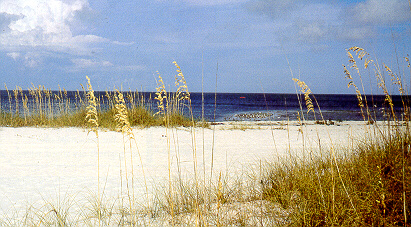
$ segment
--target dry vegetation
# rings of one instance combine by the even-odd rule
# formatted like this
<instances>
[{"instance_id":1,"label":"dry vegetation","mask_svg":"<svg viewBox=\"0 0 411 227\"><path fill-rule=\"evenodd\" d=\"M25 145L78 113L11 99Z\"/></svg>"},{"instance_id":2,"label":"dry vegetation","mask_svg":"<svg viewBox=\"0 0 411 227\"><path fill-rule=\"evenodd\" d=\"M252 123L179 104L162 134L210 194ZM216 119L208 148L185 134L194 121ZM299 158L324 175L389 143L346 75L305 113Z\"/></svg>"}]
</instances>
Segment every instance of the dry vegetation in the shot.
<instances>
[{"instance_id":1,"label":"dry vegetation","mask_svg":"<svg viewBox=\"0 0 411 227\"><path fill-rule=\"evenodd\" d=\"M156 110L161 108L161 106L155 107L151 104L154 102L151 97L146 97L138 92L123 92L113 91L99 92L100 96L95 95L93 90L93 97L89 97L91 94L89 88L91 80L87 77L88 82L87 87L87 91L82 85L82 91L77 90L74 95L63 89L56 91L52 91L42 86L33 86L25 92L21 87L17 87L10 92L7 87L3 94L7 93L8 99L8 103L1 103L0 116L0 125L11 127L82 127L86 128L90 126L90 123L94 124L98 122L98 127L115 130L117 123L114 116L116 112L116 96L120 93L123 98L130 126L148 127L153 126L164 126L165 122L162 115L155 114ZM166 114L169 119L170 126L191 126L192 120L182 107L184 103L173 98L178 93L169 93L167 99L169 101ZM94 111L96 113L90 116L90 111Z\"/></svg>"},{"instance_id":2,"label":"dry vegetation","mask_svg":"<svg viewBox=\"0 0 411 227\"><path fill-rule=\"evenodd\" d=\"M143 98L118 91L105 93L110 107L107 111L100 108L99 98L95 97L89 79L85 98L78 91L77 102L82 104L73 111L69 100L65 99L65 91L60 91L56 94L42 87L33 87L28 92L36 102L29 107L28 98L19 87L9 94L9 103L15 103L9 110L2 110L0 117L1 126L50 126L54 127L71 126L87 127L98 137L98 127L116 129L124 135L124 153L122 178L126 187L122 189L127 196L118 206L101 195L100 182L96 196L85 203L83 211L70 211L71 197L67 197L64 202L56 206L45 201L45 206L41 209L33 211L29 210L23 219L15 218L0 220L0 226L149 226L153 225L192 226L394 226L406 226L410 224L411 198L411 140L409 132L409 101L403 87L401 77L394 73L388 66L384 66L385 71L390 75L392 83L396 85L403 99L403 112L399 114L394 112L393 105L383 75L383 70L369 58L368 52L356 46L347 50L350 66L344 66L344 72L348 81L348 87L354 87L365 124L373 124L370 128L372 137L360 138L357 145L337 154L336 147L332 146L327 150L318 149L310 152L306 159L299 159L290 155L290 159L267 163L261 163L244 178L230 179L222 173L209 179L201 179L197 162L197 147L195 143L195 124L192 114L187 118L182 114L185 108L191 111L190 93L180 67L174 62L177 68L176 85L178 90L174 93L167 93L160 73L155 99L157 103L157 112L144 106ZM169 171L168 182L158 186L158 190L152 198L146 197L147 204L136 204L134 192L134 169L133 154L141 155L132 130L133 125L164 125L166 133L178 133L172 125L184 125L190 127L192 140L193 176L190 180L182 179L180 171L177 178L173 178L171 172L171 156L169 147ZM364 63L364 70L370 70L370 64L377 80L386 97L386 121L377 123L369 107L371 103L366 99L361 73L363 68L359 67L357 61ZM307 109L301 108L301 134L304 129L304 116L314 113L314 103L319 110L319 105L308 86L301 80L293 79L300 87ZM168 148L173 142L167 137ZM355 83L355 79L360 81L360 88ZM315 114L313 118L324 123L325 119L316 119ZM349 70L355 70L355 77Z\"/></svg>"}]
</instances>

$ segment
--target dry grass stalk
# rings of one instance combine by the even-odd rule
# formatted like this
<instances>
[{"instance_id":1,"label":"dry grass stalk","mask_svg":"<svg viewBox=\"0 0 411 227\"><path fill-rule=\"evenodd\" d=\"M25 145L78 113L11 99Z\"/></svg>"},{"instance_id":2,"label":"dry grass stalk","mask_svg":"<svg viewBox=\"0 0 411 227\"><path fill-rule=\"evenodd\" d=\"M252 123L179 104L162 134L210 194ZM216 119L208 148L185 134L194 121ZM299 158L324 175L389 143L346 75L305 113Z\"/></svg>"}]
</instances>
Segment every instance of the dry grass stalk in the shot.
<instances>
[{"instance_id":1,"label":"dry grass stalk","mask_svg":"<svg viewBox=\"0 0 411 227\"><path fill-rule=\"evenodd\" d=\"M86 116L86 120L89 128L89 132L94 132L96 136L97 142L98 170L97 168L98 174L98 195L97 193L98 201L98 215L99 227L100 225L101 215L100 206L101 208L100 181L100 160L98 134L98 129L99 125L98 121L97 106L96 98L90 81L90 78L86 76L88 83L87 82L87 87L88 91L87 91L86 95L88 102L88 104L86 108L87 112Z\"/></svg>"},{"instance_id":2,"label":"dry grass stalk","mask_svg":"<svg viewBox=\"0 0 411 227\"><path fill-rule=\"evenodd\" d=\"M392 71L388 66L384 64L384 67L390 76L391 78L392 83L398 86L398 90L400 93L400 95L405 95L404 90L402 85L402 81L400 77L401 76L399 76L392 72Z\"/></svg>"},{"instance_id":3,"label":"dry grass stalk","mask_svg":"<svg viewBox=\"0 0 411 227\"><path fill-rule=\"evenodd\" d=\"M331 148L330 146L331 155L333 159L334 165L331 166L332 178L332 212L334 217L335 215L335 184L336 186L334 168L337 170L338 176L340 180L346 194L350 202L353 209L357 215L358 217L358 214L352 200L340 171L339 165L335 154L333 142L331 140ZM297 82L297 83L301 89L301 91L304 95L306 103L307 109L307 114L311 109L314 113L314 117L315 116L314 107L311 98L308 96L312 93L308 86L302 81L298 79L294 78L293 77L293 81ZM322 121L325 122L323 116L322 116L320 108L317 101L314 96L314 98L319 109L319 111L321 115ZM319 182L320 188L320 192L323 193L323 192L320 180Z\"/></svg>"},{"instance_id":4,"label":"dry grass stalk","mask_svg":"<svg viewBox=\"0 0 411 227\"><path fill-rule=\"evenodd\" d=\"M114 101L115 113L114 117L117 124L115 129L123 134L123 138L124 150L123 148L124 156L124 163L126 183L128 192L128 196L130 205L130 211L134 212L135 208L134 203L135 199L134 188L134 172L132 142L133 140L139 156L142 171L145 185L147 200L148 202L148 191L143 164L140 152L138 149L137 143L128 118L128 109L125 101L124 96L120 91L116 90L116 94L114 94ZM125 135L129 143L130 156L131 180L132 195L130 197L129 183L128 176L127 163L126 152L126 148L125 143L126 145ZM133 223L135 222L133 214Z\"/></svg>"},{"instance_id":5,"label":"dry grass stalk","mask_svg":"<svg viewBox=\"0 0 411 227\"><path fill-rule=\"evenodd\" d=\"M98 138L98 126L99 128L97 109L97 105L96 98L94 94L94 91L90 82L90 78L86 76L86 77L88 81L87 87L88 89L86 96L88 101L88 104L86 108L87 111L86 120L88 124L90 131L93 131L96 135Z\"/></svg>"},{"instance_id":6,"label":"dry grass stalk","mask_svg":"<svg viewBox=\"0 0 411 227\"><path fill-rule=\"evenodd\" d=\"M51 124L51 122L53 118L53 106L51 100L52 102L51 97L52 99L52 93L50 89L46 89L43 85L43 90L45 95L44 98L44 103L47 103L48 114L47 115L49 124Z\"/></svg>"},{"instance_id":7,"label":"dry grass stalk","mask_svg":"<svg viewBox=\"0 0 411 227\"><path fill-rule=\"evenodd\" d=\"M27 94L26 96L25 94L23 98L23 93L22 92L22 98L21 96L22 100L23 108L24 121L26 125L27 123L27 115L29 115L28 99Z\"/></svg>"},{"instance_id":8,"label":"dry grass stalk","mask_svg":"<svg viewBox=\"0 0 411 227\"><path fill-rule=\"evenodd\" d=\"M131 127L128 118L128 113L127 106L126 106L123 94L117 90L117 95L114 96L115 102L115 108L116 112L114 116L115 119L117 123L116 128L117 132L121 132L133 137L131 130Z\"/></svg>"},{"instance_id":9,"label":"dry grass stalk","mask_svg":"<svg viewBox=\"0 0 411 227\"><path fill-rule=\"evenodd\" d=\"M409 113L408 112L408 108L407 104L404 99L405 92L403 88L402 81L402 80L399 76L392 72L392 71L388 66L384 65L384 67L390 76L391 78L392 83L398 86L398 90L401 96L402 103L404 108L404 113L403 113L405 118L408 118ZM391 111L394 117L395 117L394 106L391 97L386 95L386 101L389 103Z\"/></svg>"},{"instance_id":10,"label":"dry grass stalk","mask_svg":"<svg viewBox=\"0 0 411 227\"><path fill-rule=\"evenodd\" d=\"M311 92L310 88L305 84L305 82L298 80L300 79L293 78L292 80L297 83L300 87L301 88L301 92L304 94L304 98L306 103L307 109L307 113L311 112L310 111L314 112L314 116L315 114L313 103L309 95L313 93Z\"/></svg>"},{"instance_id":11,"label":"dry grass stalk","mask_svg":"<svg viewBox=\"0 0 411 227\"><path fill-rule=\"evenodd\" d=\"M295 78L293 78L293 81L297 83L301 89L301 91L304 95L305 103L306 101L307 110L307 114L311 111L312 111L314 116L314 120L316 121L316 119L314 107L312 100L310 97L310 93L312 96L312 93L310 89L306 84L305 82ZM319 112L321 116L322 122L325 123L320 107L318 104L317 100L315 98L313 94L313 97L319 110Z\"/></svg>"},{"instance_id":12,"label":"dry grass stalk","mask_svg":"<svg viewBox=\"0 0 411 227\"><path fill-rule=\"evenodd\" d=\"M134 136L131 131L131 127L128 119L127 108L125 104L125 101L122 93L117 90L117 95L114 96L115 100L115 109L116 111L114 117L115 121L117 122L116 127L116 131L121 132L122 132L123 136L124 144L125 144L124 135L126 135L132 138L134 138ZM125 146L124 147L124 155L125 161L124 159L125 165L125 174L127 186L128 190L129 190L127 169L126 156Z\"/></svg>"},{"instance_id":13,"label":"dry grass stalk","mask_svg":"<svg viewBox=\"0 0 411 227\"><path fill-rule=\"evenodd\" d=\"M386 85L385 80L378 68L376 70L376 75L378 87L382 89L385 96L385 100L389 105L393 119L395 120L393 121L397 121L396 115L394 109L394 107L391 96L388 90Z\"/></svg>"},{"instance_id":14,"label":"dry grass stalk","mask_svg":"<svg viewBox=\"0 0 411 227\"><path fill-rule=\"evenodd\" d=\"M178 74L175 77L175 86L177 87L175 100L177 101L177 105L181 104L180 103L180 101L189 100L190 98L190 93L189 93L187 84L185 78L179 65L178 65L176 61L175 61L172 63L176 66L177 70L176 70ZM178 106L177 106L178 108L180 107Z\"/></svg>"},{"instance_id":15,"label":"dry grass stalk","mask_svg":"<svg viewBox=\"0 0 411 227\"><path fill-rule=\"evenodd\" d=\"M125 177L127 190L127 195L129 200L130 210L131 213L134 214L134 208L135 208L134 204L135 200L134 189L134 168L133 163L132 146L131 141L135 139L133 132L128 119L128 112L124 97L121 91L116 90L116 94L114 95L115 105L114 103L115 109L115 113L114 118L117 123L116 128L117 131L123 133L123 141L124 147L123 151L124 159ZM130 192L130 188L129 184L127 164L126 149L126 142L125 137L126 135L129 142L130 155L131 177L131 194ZM133 219L133 223L135 222L134 215L132 215ZM140 159L141 161L141 156Z\"/></svg>"},{"instance_id":16,"label":"dry grass stalk","mask_svg":"<svg viewBox=\"0 0 411 227\"><path fill-rule=\"evenodd\" d=\"M9 105L10 113L12 113L12 99L10 93L6 84L3 85L5 85L5 89L6 89L8 95Z\"/></svg>"},{"instance_id":17,"label":"dry grass stalk","mask_svg":"<svg viewBox=\"0 0 411 227\"><path fill-rule=\"evenodd\" d=\"M168 108L167 94L163 80L160 74L157 72L159 78L157 82L156 93L155 92L156 96L155 95L154 99L157 100L157 105L158 111L153 115L162 115L165 121L166 113L166 111Z\"/></svg>"},{"instance_id":18,"label":"dry grass stalk","mask_svg":"<svg viewBox=\"0 0 411 227\"><path fill-rule=\"evenodd\" d=\"M370 63L374 62L369 58L369 54L362 48L355 46L346 50L347 54L349 58L349 63L351 64L351 68L355 69L360 79L362 89L362 93L365 94L365 90L360 70L355 59L351 53L352 52L356 55L358 59L363 60L364 60L364 68L367 69ZM347 68L343 65L344 67L344 72L346 76L346 78L350 79L350 81L347 87L354 86L357 96L361 110L364 120L365 122L365 118L363 110L364 105L363 102L364 100L367 114L368 122L372 121L370 120L371 116L368 105L367 98L366 96L362 97L361 93L357 86L354 84L353 79Z\"/></svg>"},{"instance_id":19,"label":"dry grass stalk","mask_svg":"<svg viewBox=\"0 0 411 227\"><path fill-rule=\"evenodd\" d=\"M177 88L176 92L173 98L173 109L172 111L179 114L183 114L184 112L184 106L188 106L190 112L191 110L191 102L190 93L188 89L187 83L180 67L175 60L173 63L176 66L177 70L176 70L178 74L175 77L175 85ZM185 101L189 101L188 105L184 103Z\"/></svg>"},{"instance_id":20,"label":"dry grass stalk","mask_svg":"<svg viewBox=\"0 0 411 227\"><path fill-rule=\"evenodd\" d=\"M192 138L193 160L193 168L195 184L196 189L195 206L197 214L196 217L197 225L203 220L201 208L199 205L199 197L200 195L199 190L199 186L197 168L197 154L195 134L195 129L194 131L195 123L191 105L191 100L190 93L188 89L187 83L180 67L175 60L173 63L176 66L177 70L176 70L178 74L175 77L176 81L175 84L177 87L176 95L174 100L177 106L177 111L183 115L183 109L180 109L180 105L184 106L185 104L181 102L188 101L188 107L190 114L192 123L191 132Z\"/></svg>"},{"instance_id":21,"label":"dry grass stalk","mask_svg":"<svg viewBox=\"0 0 411 227\"><path fill-rule=\"evenodd\" d=\"M75 95L75 99L78 100L78 105L77 103L76 101L77 108L80 108L84 106L83 100L80 94L80 92L77 88Z\"/></svg>"},{"instance_id":22,"label":"dry grass stalk","mask_svg":"<svg viewBox=\"0 0 411 227\"><path fill-rule=\"evenodd\" d=\"M44 118L43 110L42 106L43 108L43 102L42 98L43 100L42 88L40 84L37 88L35 86L34 89L36 97L36 102L38 105L38 107L39 113L42 119Z\"/></svg>"},{"instance_id":23,"label":"dry grass stalk","mask_svg":"<svg viewBox=\"0 0 411 227\"><path fill-rule=\"evenodd\" d=\"M106 99L107 97L108 103L109 108L115 109L113 108L115 108L114 105L114 94L111 93L113 92L106 91L105 94Z\"/></svg>"},{"instance_id":24,"label":"dry grass stalk","mask_svg":"<svg viewBox=\"0 0 411 227\"><path fill-rule=\"evenodd\" d=\"M171 157L170 144L170 140L168 136L168 129L170 122L169 98L168 98L164 83L162 78L158 71L158 78L156 90L156 95L154 99L157 100L157 105L158 111L153 115L162 115L166 128L167 145L168 161L168 174L169 186L168 184L169 204L170 206L168 212L170 213L171 217L171 222L173 226L174 224L174 217L175 219L174 207L175 205L173 201L173 191L171 173ZM179 163L177 163L178 165L179 167Z\"/></svg>"},{"instance_id":25,"label":"dry grass stalk","mask_svg":"<svg viewBox=\"0 0 411 227\"><path fill-rule=\"evenodd\" d=\"M135 97L134 93L130 90L127 94L127 98L129 102L131 105L131 109L135 109L136 108Z\"/></svg>"},{"instance_id":26,"label":"dry grass stalk","mask_svg":"<svg viewBox=\"0 0 411 227\"><path fill-rule=\"evenodd\" d=\"M358 105L360 108L362 116L365 122L366 119L365 118L363 107L364 109L363 99L360 91L354 82L350 72L349 71L346 67L347 66L343 65L345 76L346 74L345 78L349 79L348 88L352 87L350 86L354 87L356 94L356 95L358 101Z\"/></svg>"},{"instance_id":27,"label":"dry grass stalk","mask_svg":"<svg viewBox=\"0 0 411 227\"><path fill-rule=\"evenodd\" d=\"M63 87L63 91L65 103L65 114L68 114L69 113L71 100L68 98L68 94L67 90ZM97 101L97 97L95 97L96 102Z\"/></svg>"},{"instance_id":28,"label":"dry grass stalk","mask_svg":"<svg viewBox=\"0 0 411 227\"><path fill-rule=\"evenodd\" d=\"M353 64L352 67L353 68L357 70L358 74L360 74L358 66L357 67L356 62L350 52L351 51L355 52L355 53L360 60L363 60L364 57L364 67L365 69L368 68L369 63L373 62L372 59L369 59L369 55L365 50L365 49L355 46L353 47L352 47L347 50L347 54L349 55L349 62Z\"/></svg>"},{"instance_id":29,"label":"dry grass stalk","mask_svg":"<svg viewBox=\"0 0 411 227\"><path fill-rule=\"evenodd\" d=\"M18 97L19 91L18 87L16 85L16 89L13 90L13 92L15 100L15 113L17 117L19 114L19 101Z\"/></svg>"}]
</instances>

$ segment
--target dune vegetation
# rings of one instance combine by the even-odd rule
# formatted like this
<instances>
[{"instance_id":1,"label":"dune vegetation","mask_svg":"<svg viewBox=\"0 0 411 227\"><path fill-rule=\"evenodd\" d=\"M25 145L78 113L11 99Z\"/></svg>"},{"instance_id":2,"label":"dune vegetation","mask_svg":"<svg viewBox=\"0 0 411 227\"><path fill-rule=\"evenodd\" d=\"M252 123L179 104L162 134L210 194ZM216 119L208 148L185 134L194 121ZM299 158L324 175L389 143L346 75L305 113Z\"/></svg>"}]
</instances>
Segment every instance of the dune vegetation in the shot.
<instances>
[{"instance_id":1,"label":"dune vegetation","mask_svg":"<svg viewBox=\"0 0 411 227\"><path fill-rule=\"evenodd\" d=\"M53 91L42 86L33 86L25 92L20 86L10 91L6 84L4 94L7 93L8 103L2 105L0 112L0 125L14 127L87 127L87 113L91 105L88 101L91 85L90 79L87 76L88 82L87 89L81 84L82 89L75 92L74 97L70 97L69 93L64 88L57 91ZM188 100L190 94L184 90L187 86L184 81L180 81L182 85L177 87L177 91L167 93L161 77L159 74L159 86L154 98L150 97L145 97L137 91L122 92L118 90L101 92L94 98L96 114L99 120L98 122L100 127L114 130L116 126L115 115L116 111L115 106L121 101L126 105L128 118L131 126L147 127L154 126L165 126L166 123L172 126L188 126L192 125L193 121L185 112L187 108L187 103L183 101ZM117 99L120 94L124 98L121 100ZM167 115L167 122L163 119Z\"/></svg>"},{"instance_id":2,"label":"dune vegetation","mask_svg":"<svg viewBox=\"0 0 411 227\"><path fill-rule=\"evenodd\" d=\"M128 188L122 188L127 196L115 205L102 196L102 190L100 181L94 197L82 205L88 210L71 210L68 202L59 206L46 202L42 209L26 211L24 217L0 218L0 226L170 226L400 226L408 226L411 222L411 160L410 113L409 98L403 85L405 74L395 73L386 65L380 68L363 48L353 47L347 50L349 64L342 69L347 79L348 88L354 89L368 135L361 138L355 138L356 143L343 148L334 146L322 147L319 139L318 147L309 149L302 147L301 152L307 153L305 160L290 153L289 158L268 160L257 163L258 169L244 173L245 177L234 178L223 173L213 173L211 162L211 175L207 180L198 165L196 144L192 144L193 158L192 178L186 179L180 175L176 178L171 174L172 156L169 148L169 165L168 181L158 187L154 194L150 194L145 183L146 204L136 203L134 175L137 168L145 169L140 157L143 150L136 149L134 131L139 127L163 126L170 134L175 126L185 126L195 142L197 123L191 111L190 93L181 68L174 61L177 71L175 92L167 92L160 73L158 77L154 108L147 104L144 97L135 96L139 93L115 91L106 92L105 99L96 97L89 79L86 88L76 94L76 100L67 100L66 91L52 92L41 86L28 89L33 103L28 103L28 96L18 87L11 92L7 90L10 105L9 109L2 109L0 115L0 125L15 127L37 126L42 127L84 127L97 138L95 150L99 150L99 131L104 128L119 131L123 136L124 154L122 177ZM386 98L385 121L376 121L373 114L372 100L366 100L362 70L370 70ZM308 85L299 79L294 79L300 89L297 93L301 101L301 108L299 125L303 139L306 122L304 116L316 114L317 123L326 122L321 115L320 105ZM395 85L403 99L402 113L395 113L387 83ZM167 140L168 144L178 145L178 141ZM389 75L390 81L384 79L384 72ZM410 67L409 59L405 58L406 67ZM100 104L102 100L109 100L105 105ZM284 122L284 128L288 128L289 122ZM96 170L100 179L100 167ZM77 107L72 103L80 103Z\"/></svg>"}]
</instances>

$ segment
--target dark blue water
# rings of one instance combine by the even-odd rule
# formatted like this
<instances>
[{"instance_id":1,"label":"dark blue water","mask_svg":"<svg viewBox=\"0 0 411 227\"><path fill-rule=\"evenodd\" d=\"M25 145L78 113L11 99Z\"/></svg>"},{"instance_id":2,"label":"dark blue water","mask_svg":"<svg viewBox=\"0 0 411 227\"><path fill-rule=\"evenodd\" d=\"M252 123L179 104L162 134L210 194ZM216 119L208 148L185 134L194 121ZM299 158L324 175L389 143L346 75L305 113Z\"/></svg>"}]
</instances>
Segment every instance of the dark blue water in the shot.
<instances>
[{"instance_id":1,"label":"dark blue water","mask_svg":"<svg viewBox=\"0 0 411 227\"><path fill-rule=\"evenodd\" d=\"M353 120L360 121L364 120L356 95L341 95L319 94L315 95L315 99L311 97L314 104L315 115L311 110L307 115L307 108L305 102L304 97L300 95L301 107L297 94L268 94L256 93L252 94L218 93L215 106L214 95L209 93L204 95L204 101L205 119L213 120L214 107L216 106L216 121L227 120L297 120L298 118L308 120L337 120ZM370 114L374 120L384 120L387 116L386 112L388 106L383 95L377 96L366 96ZM410 100L408 97L394 96L392 97L397 117L401 118L400 114L403 113L403 104L402 99ZM196 116L201 116L201 94L196 93L192 95L192 100L194 112ZM366 109L363 108L364 113L366 117ZM305 116L301 116L301 108L304 115ZM317 100L318 104L314 101Z\"/></svg>"},{"instance_id":2,"label":"dark blue water","mask_svg":"<svg viewBox=\"0 0 411 227\"><path fill-rule=\"evenodd\" d=\"M301 106L297 94L273 94L251 93L205 93L203 98L201 93L191 93L191 105L194 117L198 119L203 116L207 120L214 121L253 120L296 120L299 118L307 120L332 120L336 121L341 120L354 120L361 121L363 119L356 95L341 95L317 94L313 100L315 112L308 113L303 96L300 96ZM68 91L67 93L61 93L54 91L48 96L42 93L42 112L52 107L54 115L64 110L67 105L69 110L74 110L82 106L81 100L86 101L83 92ZM384 120L387 116L386 112L388 107L384 96L377 96L367 96L369 111L374 120ZM0 106L2 111L9 112L16 112L16 103L14 93L2 90L0 93ZM129 93L134 95L135 102L141 102L143 100L145 106L157 111L156 106L155 93L142 92L144 93ZM19 114L23 113L23 109L22 100L27 97L27 106L31 109L39 108L39 102L27 91L23 91L23 94L19 93L17 98L18 104ZM393 96L392 98L398 119L401 119L401 113L403 113L403 104L402 99L408 103L409 97ZM109 101L105 95L107 92L95 92L95 95L100 98L101 109L107 109L109 105ZM126 101L130 101L127 97L127 91L125 94ZM57 96L64 97L58 101ZM304 116L301 115L301 108L302 112ZM318 106L315 101L316 98ZM204 115L202 111L204 108Z\"/></svg>"}]
</instances>

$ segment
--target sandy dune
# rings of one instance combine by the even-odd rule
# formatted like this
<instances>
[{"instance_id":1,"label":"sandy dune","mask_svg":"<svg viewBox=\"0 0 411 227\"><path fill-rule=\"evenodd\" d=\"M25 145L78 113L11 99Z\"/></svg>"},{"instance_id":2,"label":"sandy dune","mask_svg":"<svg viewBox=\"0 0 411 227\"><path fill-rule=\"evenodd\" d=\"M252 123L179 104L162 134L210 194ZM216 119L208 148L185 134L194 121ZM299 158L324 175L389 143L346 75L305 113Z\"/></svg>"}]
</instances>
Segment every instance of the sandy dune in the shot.
<instances>
[{"instance_id":1,"label":"sandy dune","mask_svg":"<svg viewBox=\"0 0 411 227\"><path fill-rule=\"evenodd\" d=\"M188 178L193 177L194 169L193 159L197 159L197 170L199 177L205 170L207 177L210 173L212 150L214 150L213 170L215 177L220 172L231 175L241 173L258 164L258 160L275 160L279 157L290 154L303 155L302 148L318 149L319 140L323 149L329 146L331 140L335 147L348 146L356 138L360 138L370 132L363 122L343 122L338 125L322 125L308 124L302 127L296 122L291 122L289 127L283 122L225 122L206 129L197 128L193 131L189 128L168 129L160 127L133 130L138 148L132 142L135 193L144 202L145 197L144 176L145 175L150 194L153 185L159 186L168 180L168 162L170 154L172 175L176 176L179 168L177 164L178 159L182 176ZM90 197L97 193L97 137L83 128L12 128L2 127L0 131L0 213L18 213L46 201L53 202L73 197L77 199ZM100 130L98 142L100 157L100 181L106 197L117 198L126 187L124 178L126 173L131 177L131 168L130 143L121 133ZM139 157L139 152L145 173L143 174ZM124 151L128 162L124 163Z\"/></svg>"}]
</instances>

